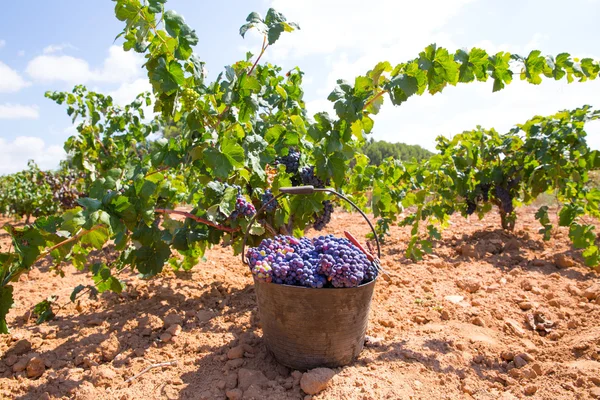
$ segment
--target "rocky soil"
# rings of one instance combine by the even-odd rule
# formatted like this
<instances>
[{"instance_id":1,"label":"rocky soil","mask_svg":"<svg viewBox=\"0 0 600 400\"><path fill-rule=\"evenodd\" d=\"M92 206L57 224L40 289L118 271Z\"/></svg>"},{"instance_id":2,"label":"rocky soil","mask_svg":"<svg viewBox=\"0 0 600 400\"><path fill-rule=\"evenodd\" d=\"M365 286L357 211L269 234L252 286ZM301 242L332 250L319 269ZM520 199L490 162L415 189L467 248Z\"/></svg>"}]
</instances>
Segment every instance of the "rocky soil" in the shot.
<instances>
[{"instance_id":1,"label":"rocky soil","mask_svg":"<svg viewBox=\"0 0 600 400\"><path fill-rule=\"evenodd\" d=\"M216 247L207 253L207 259L189 272L168 271L153 280L142 280L134 275L122 275L129 288L121 294L103 294L96 300L84 296L75 305L68 300L74 286L91 283L88 274L67 266L62 280L41 265L15 284L16 301L9 318L12 334L0 336L0 398L21 399L291 399L585 399L600 398L600 281L597 274L583 265L580 255L570 247L566 230L559 230L550 242L542 242L533 209L522 208L514 235L500 231L496 215L480 221L473 215L469 221L457 216L426 260L413 264L402 255L410 231L395 227L383 249L382 264L388 273L378 280L373 301L365 350L353 364L333 370L293 371L277 363L264 346L250 274L229 248ZM367 229L358 215L339 211L326 231L340 236L345 229L362 238ZM64 305L53 321L37 326L31 315L32 306L52 294L58 295L58 304ZM0 250L8 247L7 235L0 236ZM110 250L95 257L112 257Z\"/></svg>"}]
</instances>

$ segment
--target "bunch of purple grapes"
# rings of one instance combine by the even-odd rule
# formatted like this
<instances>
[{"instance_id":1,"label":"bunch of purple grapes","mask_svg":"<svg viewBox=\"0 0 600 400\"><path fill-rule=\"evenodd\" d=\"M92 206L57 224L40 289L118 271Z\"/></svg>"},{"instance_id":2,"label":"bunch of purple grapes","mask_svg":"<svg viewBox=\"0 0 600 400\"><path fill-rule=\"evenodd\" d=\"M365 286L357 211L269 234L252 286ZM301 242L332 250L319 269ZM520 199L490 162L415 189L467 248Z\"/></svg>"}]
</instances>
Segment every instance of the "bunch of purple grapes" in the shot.
<instances>
[{"instance_id":1,"label":"bunch of purple grapes","mask_svg":"<svg viewBox=\"0 0 600 400\"><path fill-rule=\"evenodd\" d=\"M514 212L514 207L512 201L512 197L507 189L501 186L495 186L495 194L496 198L500 201L502 210L507 214Z\"/></svg>"},{"instance_id":2,"label":"bunch of purple grapes","mask_svg":"<svg viewBox=\"0 0 600 400\"><path fill-rule=\"evenodd\" d=\"M242 193L240 187L236 185L232 185L233 188L237 189L238 193L236 201L235 209L229 217L229 219L236 220L241 217L251 217L256 214L256 210L254 206L250 201L249 203ZM226 185L227 188L230 185Z\"/></svg>"},{"instance_id":3,"label":"bunch of purple grapes","mask_svg":"<svg viewBox=\"0 0 600 400\"><path fill-rule=\"evenodd\" d=\"M300 178L303 185L310 185L316 188L323 188L328 184L315 175L314 170L314 166L310 166L304 167L300 170Z\"/></svg>"},{"instance_id":4,"label":"bunch of purple grapes","mask_svg":"<svg viewBox=\"0 0 600 400\"><path fill-rule=\"evenodd\" d=\"M334 210L333 204L330 200L326 200L322 202L323 206L323 210L321 214L316 214L315 221L313 225L314 229L319 231L323 229L331 220L331 216Z\"/></svg>"},{"instance_id":5,"label":"bunch of purple grapes","mask_svg":"<svg viewBox=\"0 0 600 400\"><path fill-rule=\"evenodd\" d=\"M294 149L290 149L288 155L276 158L275 165L281 165L279 164L285 165L287 173L295 173L298 171L300 164L300 159L301 153Z\"/></svg>"},{"instance_id":6,"label":"bunch of purple grapes","mask_svg":"<svg viewBox=\"0 0 600 400\"><path fill-rule=\"evenodd\" d=\"M377 275L377 269L358 248L345 238L337 238L332 235L318 237L311 240L307 238L298 239L288 236L279 235L272 239L264 239L257 248L248 249L247 256L251 271L256 278L261 281L315 288L334 287L355 287L373 280Z\"/></svg>"},{"instance_id":7,"label":"bunch of purple grapes","mask_svg":"<svg viewBox=\"0 0 600 400\"><path fill-rule=\"evenodd\" d=\"M262 206L263 206L271 201L274 197L271 190L267 189L261 197ZM276 209L278 205L277 201L273 201L272 203L268 204L265 210L267 213L274 212Z\"/></svg>"}]
</instances>

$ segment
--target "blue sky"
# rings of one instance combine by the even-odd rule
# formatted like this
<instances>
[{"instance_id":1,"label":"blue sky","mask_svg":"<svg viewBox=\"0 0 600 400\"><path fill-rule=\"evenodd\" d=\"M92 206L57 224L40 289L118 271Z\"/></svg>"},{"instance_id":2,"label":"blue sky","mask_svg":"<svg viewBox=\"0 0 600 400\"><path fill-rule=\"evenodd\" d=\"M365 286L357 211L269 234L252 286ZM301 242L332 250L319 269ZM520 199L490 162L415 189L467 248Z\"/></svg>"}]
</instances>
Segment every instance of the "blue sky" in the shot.
<instances>
[{"instance_id":1,"label":"blue sky","mask_svg":"<svg viewBox=\"0 0 600 400\"><path fill-rule=\"evenodd\" d=\"M490 51L504 50L524 54L535 48L548 55L566 51L574 55L600 58L598 39L600 35L600 0L547 1L431 0L425 2L384 0L368 3L356 0L261 0L214 2L191 0L169 0L166 7L179 11L197 31L200 40L195 52L207 62L210 77L214 77L224 66L244 57L246 50L256 51L260 44L258 35L250 35L244 40L238 34L238 29L250 11L265 12L268 7L274 7L301 26L301 31L286 35L268 51L265 59L290 69L298 64L305 73L305 92L309 112L330 110L332 106L325 100L338 78L349 79L365 72L379 61L401 62L415 57L421 49L433 42L450 49L478 46ZM59 2L12 2L4 8L6 17L0 27L0 174L21 170L32 157L44 168L53 168L64 155L62 143L74 130L64 108L42 97L46 90L70 90L75 83L83 83L92 89L111 94L120 103L131 100L139 91L149 90L140 55L123 52L113 40L123 27L113 16L114 3L108 0L63 0ZM414 98L401 107L387 105L375 121L374 138L418 144L431 149L438 134L450 135L481 125L504 131L532 116L588 104L600 107L600 81L578 84L546 82L536 87L516 81L501 93L491 94L491 82L449 88L441 95ZM588 127L590 145L600 150L600 123Z\"/></svg>"}]
</instances>

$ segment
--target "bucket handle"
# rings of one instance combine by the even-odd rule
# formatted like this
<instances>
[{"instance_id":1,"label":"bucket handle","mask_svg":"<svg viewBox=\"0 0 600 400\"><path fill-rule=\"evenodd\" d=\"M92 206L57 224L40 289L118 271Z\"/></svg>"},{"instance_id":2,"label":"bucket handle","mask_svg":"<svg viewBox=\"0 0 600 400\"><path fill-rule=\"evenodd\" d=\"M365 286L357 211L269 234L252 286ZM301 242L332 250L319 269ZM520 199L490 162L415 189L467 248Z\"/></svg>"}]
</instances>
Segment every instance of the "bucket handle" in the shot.
<instances>
[{"instance_id":1,"label":"bucket handle","mask_svg":"<svg viewBox=\"0 0 600 400\"><path fill-rule=\"evenodd\" d=\"M381 259L381 254L380 245L376 231L372 224L364 212L353 202L345 196L329 188L316 188L310 185L305 186L289 187L283 187L279 189L280 193L262 206L251 219L245 232L242 244L242 251L241 256L243 264L248 264L248 263L245 257L245 248L250 228L253 224L257 217L268 205L287 194L296 195L312 194L315 192L325 192L333 194L346 201L361 214L368 224L372 231L376 242L378 258Z\"/></svg>"}]
</instances>

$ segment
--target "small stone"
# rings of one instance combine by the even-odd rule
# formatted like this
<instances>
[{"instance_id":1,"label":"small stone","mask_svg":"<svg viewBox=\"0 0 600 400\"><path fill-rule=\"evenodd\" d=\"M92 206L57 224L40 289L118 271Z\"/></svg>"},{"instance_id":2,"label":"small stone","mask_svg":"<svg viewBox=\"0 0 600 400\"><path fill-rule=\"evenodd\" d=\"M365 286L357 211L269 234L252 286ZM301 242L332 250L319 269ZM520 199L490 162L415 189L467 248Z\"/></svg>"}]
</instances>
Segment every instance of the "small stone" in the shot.
<instances>
[{"instance_id":1,"label":"small stone","mask_svg":"<svg viewBox=\"0 0 600 400\"><path fill-rule=\"evenodd\" d=\"M268 380L266 376L260 371L256 370L252 370L244 368L241 368L238 372L238 388L244 392L252 385L259 387L263 387L267 384Z\"/></svg>"},{"instance_id":2,"label":"small stone","mask_svg":"<svg viewBox=\"0 0 600 400\"><path fill-rule=\"evenodd\" d=\"M100 351L104 360L108 361L112 361L116 357L120 350L120 344L118 339L116 336L112 335L100 345Z\"/></svg>"},{"instance_id":3,"label":"small stone","mask_svg":"<svg viewBox=\"0 0 600 400\"><path fill-rule=\"evenodd\" d=\"M541 365L537 363L536 363L532 365L531 368L538 376L542 376L543 375L543 371Z\"/></svg>"},{"instance_id":4,"label":"small stone","mask_svg":"<svg viewBox=\"0 0 600 400\"><path fill-rule=\"evenodd\" d=\"M87 325L92 326L99 326L103 324L104 320L103 320L99 318L95 317L87 321Z\"/></svg>"},{"instance_id":5,"label":"small stone","mask_svg":"<svg viewBox=\"0 0 600 400\"><path fill-rule=\"evenodd\" d=\"M590 395L591 397L596 399L600 399L600 387L595 387L590 390Z\"/></svg>"},{"instance_id":6,"label":"small stone","mask_svg":"<svg viewBox=\"0 0 600 400\"><path fill-rule=\"evenodd\" d=\"M226 381L224 380L220 380L216 382L216 387L220 389L220 390L224 390L226 386Z\"/></svg>"},{"instance_id":7,"label":"small stone","mask_svg":"<svg viewBox=\"0 0 600 400\"><path fill-rule=\"evenodd\" d=\"M10 354L12 355L8 356L4 359L4 363L9 367L13 366L19 359L19 357L14 354Z\"/></svg>"},{"instance_id":8,"label":"small stone","mask_svg":"<svg viewBox=\"0 0 600 400\"><path fill-rule=\"evenodd\" d=\"M529 385L525 387L524 392L525 395L530 396L534 395L537 391L538 390L537 386L533 385Z\"/></svg>"},{"instance_id":9,"label":"small stone","mask_svg":"<svg viewBox=\"0 0 600 400\"><path fill-rule=\"evenodd\" d=\"M261 388L254 384L252 384L245 392L244 390L243 399L246 400L261 400L265 398L264 394L262 393Z\"/></svg>"},{"instance_id":10,"label":"small stone","mask_svg":"<svg viewBox=\"0 0 600 400\"><path fill-rule=\"evenodd\" d=\"M525 379L529 379L531 380L536 378L537 376L536 372L532 369L528 368L527 369L523 369L523 376Z\"/></svg>"},{"instance_id":11,"label":"small stone","mask_svg":"<svg viewBox=\"0 0 600 400\"><path fill-rule=\"evenodd\" d=\"M526 361L522 358L519 356L515 356L515 357L513 361L515 365L517 368L521 368L527 365L527 361Z\"/></svg>"},{"instance_id":12,"label":"small stone","mask_svg":"<svg viewBox=\"0 0 600 400\"><path fill-rule=\"evenodd\" d=\"M15 372L15 373L24 371L27 367L29 360L27 357L21 357L12 367L12 371Z\"/></svg>"},{"instance_id":13,"label":"small stone","mask_svg":"<svg viewBox=\"0 0 600 400\"><path fill-rule=\"evenodd\" d=\"M533 266L542 267L546 265L546 261L542 259L537 259L537 258L533 260L532 261Z\"/></svg>"},{"instance_id":14,"label":"small stone","mask_svg":"<svg viewBox=\"0 0 600 400\"><path fill-rule=\"evenodd\" d=\"M481 287L481 283L475 278L471 277L467 277L456 281L456 285L460 288L470 293L474 293L478 291Z\"/></svg>"},{"instance_id":15,"label":"small stone","mask_svg":"<svg viewBox=\"0 0 600 400\"><path fill-rule=\"evenodd\" d=\"M506 361L511 361L513 360L515 356L514 352L510 351L503 351L501 354L501 358Z\"/></svg>"},{"instance_id":16,"label":"small stone","mask_svg":"<svg viewBox=\"0 0 600 400\"><path fill-rule=\"evenodd\" d=\"M4 357L15 356L19 356L23 354L27 353L31 350L32 346L30 342L28 340L24 339L20 339L8 350L4 356Z\"/></svg>"},{"instance_id":17,"label":"small stone","mask_svg":"<svg viewBox=\"0 0 600 400\"><path fill-rule=\"evenodd\" d=\"M583 296L587 299L591 301L600 298L600 285L598 284L594 284L588 288L583 291Z\"/></svg>"},{"instance_id":18,"label":"small stone","mask_svg":"<svg viewBox=\"0 0 600 400\"><path fill-rule=\"evenodd\" d=\"M570 258L564 254L557 254L554 259L555 263L555 265L559 268L569 268L574 266L574 261Z\"/></svg>"},{"instance_id":19,"label":"small stone","mask_svg":"<svg viewBox=\"0 0 600 400\"><path fill-rule=\"evenodd\" d=\"M245 350L243 345L239 345L228 350L227 354L227 358L230 360L236 359L243 358Z\"/></svg>"},{"instance_id":20,"label":"small stone","mask_svg":"<svg viewBox=\"0 0 600 400\"><path fill-rule=\"evenodd\" d=\"M467 378L461 381L461 390L465 393L472 395L476 392L475 391L473 384L471 380Z\"/></svg>"},{"instance_id":21,"label":"small stone","mask_svg":"<svg viewBox=\"0 0 600 400\"><path fill-rule=\"evenodd\" d=\"M534 357L528 353L524 352L522 353L520 353L516 356L520 357L527 362L531 362L535 361Z\"/></svg>"},{"instance_id":22,"label":"small stone","mask_svg":"<svg viewBox=\"0 0 600 400\"><path fill-rule=\"evenodd\" d=\"M170 326L166 330L166 332L170 334L170 335L174 337L179 335L181 333L182 329L181 325L177 324L174 324Z\"/></svg>"},{"instance_id":23,"label":"small stone","mask_svg":"<svg viewBox=\"0 0 600 400\"><path fill-rule=\"evenodd\" d=\"M300 383L301 388L305 393L313 395L318 393L324 390L328 386L329 382L333 377L336 372L328 368L316 368L303 374Z\"/></svg>"},{"instance_id":24,"label":"small stone","mask_svg":"<svg viewBox=\"0 0 600 400\"><path fill-rule=\"evenodd\" d=\"M196 319L201 323L206 322L213 318L214 314L212 312L205 310L200 310L196 315Z\"/></svg>"},{"instance_id":25,"label":"small stone","mask_svg":"<svg viewBox=\"0 0 600 400\"><path fill-rule=\"evenodd\" d=\"M226 391L225 394L229 400L241 400L242 398L243 392L239 389L235 388L237 389L231 389Z\"/></svg>"},{"instance_id":26,"label":"small stone","mask_svg":"<svg viewBox=\"0 0 600 400\"><path fill-rule=\"evenodd\" d=\"M484 320L480 317L474 317L471 322L475 325L483 327L485 326L485 324Z\"/></svg>"},{"instance_id":27,"label":"small stone","mask_svg":"<svg viewBox=\"0 0 600 400\"><path fill-rule=\"evenodd\" d=\"M557 299L553 299L548 301L548 304L553 307L560 308L561 304L560 303Z\"/></svg>"},{"instance_id":28,"label":"small stone","mask_svg":"<svg viewBox=\"0 0 600 400\"><path fill-rule=\"evenodd\" d=\"M444 299L454 304L458 304L462 301L464 300L464 296L454 295L448 295L450 296L445 296Z\"/></svg>"},{"instance_id":29,"label":"small stone","mask_svg":"<svg viewBox=\"0 0 600 400\"><path fill-rule=\"evenodd\" d=\"M450 315L448 311L446 310L442 310L440 313L440 318L445 321L450 320Z\"/></svg>"},{"instance_id":30,"label":"small stone","mask_svg":"<svg viewBox=\"0 0 600 400\"><path fill-rule=\"evenodd\" d=\"M183 319L179 314L175 313L171 313L171 314L166 315L163 320L164 326L168 328L169 327L176 324L180 325L183 323Z\"/></svg>"},{"instance_id":31,"label":"small stone","mask_svg":"<svg viewBox=\"0 0 600 400\"><path fill-rule=\"evenodd\" d=\"M506 319L504 329L505 327L505 331L521 338L525 336L525 331L518 322L512 319Z\"/></svg>"},{"instance_id":32,"label":"small stone","mask_svg":"<svg viewBox=\"0 0 600 400\"><path fill-rule=\"evenodd\" d=\"M533 308L533 304L531 302L523 301L518 303L519 307L524 311L529 310L532 308Z\"/></svg>"},{"instance_id":33,"label":"small stone","mask_svg":"<svg viewBox=\"0 0 600 400\"><path fill-rule=\"evenodd\" d=\"M429 321L428 320L425 316L419 315L415 315L417 316L413 316L412 321L419 324L425 324Z\"/></svg>"},{"instance_id":34,"label":"small stone","mask_svg":"<svg viewBox=\"0 0 600 400\"><path fill-rule=\"evenodd\" d=\"M236 373L228 373L230 374L226 375L226 387L227 389L231 389L236 388L237 384L238 378Z\"/></svg>"},{"instance_id":35,"label":"small stone","mask_svg":"<svg viewBox=\"0 0 600 400\"><path fill-rule=\"evenodd\" d=\"M383 338L377 338L372 336L366 335L365 337L365 341L364 345L367 347L381 347L383 344Z\"/></svg>"},{"instance_id":36,"label":"small stone","mask_svg":"<svg viewBox=\"0 0 600 400\"><path fill-rule=\"evenodd\" d=\"M504 246L503 251L507 252L512 251L518 251L520 248L520 243L517 239L513 238L512 238L508 240Z\"/></svg>"},{"instance_id":37,"label":"small stone","mask_svg":"<svg viewBox=\"0 0 600 400\"><path fill-rule=\"evenodd\" d=\"M44 374L46 366L44 361L38 357L32 357L27 364L26 371L27 369L27 377L33 379L38 378Z\"/></svg>"},{"instance_id":38,"label":"small stone","mask_svg":"<svg viewBox=\"0 0 600 400\"><path fill-rule=\"evenodd\" d=\"M531 291L533 288L533 287L532 283L528 280L523 280L520 285L523 290L527 291Z\"/></svg>"},{"instance_id":39,"label":"small stone","mask_svg":"<svg viewBox=\"0 0 600 400\"><path fill-rule=\"evenodd\" d=\"M227 361L225 367L227 368L225 369L232 370L241 367L244 363L244 359L240 358L241 359L235 359Z\"/></svg>"},{"instance_id":40,"label":"small stone","mask_svg":"<svg viewBox=\"0 0 600 400\"><path fill-rule=\"evenodd\" d=\"M97 387L110 387L114 382L117 376L117 374L114 370L107 366L102 366L93 369L91 379L92 383Z\"/></svg>"},{"instance_id":41,"label":"small stone","mask_svg":"<svg viewBox=\"0 0 600 400\"><path fill-rule=\"evenodd\" d=\"M461 254L465 257L476 258L478 258L478 253L475 247L471 245L465 244L464 243L459 250Z\"/></svg>"},{"instance_id":42,"label":"small stone","mask_svg":"<svg viewBox=\"0 0 600 400\"><path fill-rule=\"evenodd\" d=\"M159 338L161 341L166 343L170 341L171 341L172 337L171 333L165 332L161 334Z\"/></svg>"},{"instance_id":43,"label":"small stone","mask_svg":"<svg viewBox=\"0 0 600 400\"><path fill-rule=\"evenodd\" d=\"M303 373L299 371L293 371L291 374L292 379L293 377L293 385L296 386L300 384L301 379L303 375Z\"/></svg>"},{"instance_id":44,"label":"small stone","mask_svg":"<svg viewBox=\"0 0 600 400\"><path fill-rule=\"evenodd\" d=\"M379 322L382 326L390 328L394 328L395 326L395 325L394 321L390 320L379 320Z\"/></svg>"}]
</instances>

